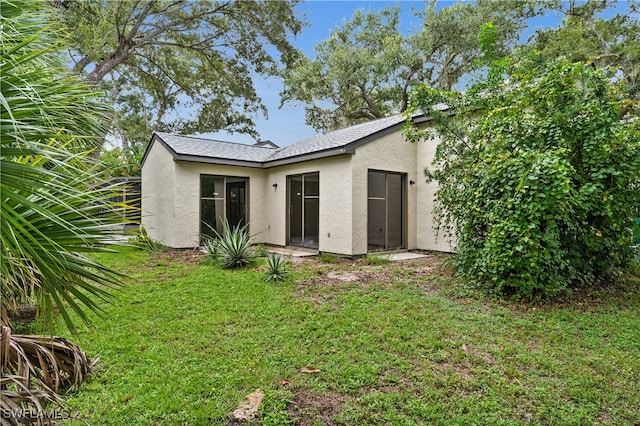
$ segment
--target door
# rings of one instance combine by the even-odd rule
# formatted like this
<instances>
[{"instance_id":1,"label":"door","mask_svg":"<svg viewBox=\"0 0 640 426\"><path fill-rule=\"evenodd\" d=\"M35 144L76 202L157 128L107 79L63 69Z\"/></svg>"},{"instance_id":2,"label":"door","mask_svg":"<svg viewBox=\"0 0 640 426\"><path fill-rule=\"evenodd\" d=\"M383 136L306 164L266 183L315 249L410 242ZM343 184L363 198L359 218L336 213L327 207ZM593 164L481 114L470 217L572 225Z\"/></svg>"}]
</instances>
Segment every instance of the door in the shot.
<instances>
[{"instance_id":1,"label":"door","mask_svg":"<svg viewBox=\"0 0 640 426\"><path fill-rule=\"evenodd\" d=\"M318 249L319 245L319 173L289 176L287 179L288 201L289 206L288 213L288 244Z\"/></svg>"},{"instance_id":2,"label":"door","mask_svg":"<svg viewBox=\"0 0 640 426\"><path fill-rule=\"evenodd\" d=\"M388 172L369 170L368 175L368 251L383 250L391 250L405 247L405 222L406 202L405 189L406 175Z\"/></svg>"},{"instance_id":3,"label":"door","mask_svg":"<svg viewBox=\"0 0 640 426\"><path fill-rule=\"evenodd\" d=\"M232 228L239 225L241 226L246 225L246 180L232 181L228 178L226 186L226 199L227 203L226 212L226 216L230 227Z\"/></svg>"}]
</instances>

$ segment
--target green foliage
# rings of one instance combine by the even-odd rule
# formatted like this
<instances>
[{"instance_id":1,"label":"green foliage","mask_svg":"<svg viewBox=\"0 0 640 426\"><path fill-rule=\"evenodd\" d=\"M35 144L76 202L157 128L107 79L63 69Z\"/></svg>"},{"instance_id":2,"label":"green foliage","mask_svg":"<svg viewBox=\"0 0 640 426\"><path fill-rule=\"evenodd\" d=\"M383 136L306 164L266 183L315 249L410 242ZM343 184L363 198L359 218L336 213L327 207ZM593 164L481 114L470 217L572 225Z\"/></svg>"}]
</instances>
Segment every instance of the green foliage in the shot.
<instances>
[{"instance_id":1,"label":"green foliage","mask_svg":"<svg viewBox=\"0 0 640 426\"><path fill-rule=\"evenodd\" d=\"M318 260L323 263L327 263L331 264L338 263L339 259L339 257L333 254L325 252L319 253Z\"/></svg>"},{"instance_id":2,"label":"green foliage","mask_svg":"<svg viewBox=\"0 0 640 426\"><path fill-rule=\"evenodd\" d=\"M91 259L85 254L104 250L114 241L108 227L121 221L120 214L126 206L113 206L108 199L114 195L114 188L103 183L101 174L91 168L87 153L105 133L102 124L108 117L109 108L98 99L103 95L70 73L59 60L64 41L50 9L37 1L6 2L2 4L0 51L1 98L0 125L2 129L0 166L1 212L1 258L0 267L2 312L10 305L30 299L37 301L39 311L46 323L51 323L54 311L59 312L70 328L74 326L69 312L75 312L81 320L88 320L85 310L96 311L100 309L98 301L109 298L109 290L120 283L121 275Z\"/></svg>"},{"instance_id":3,"label":"green foliage","mask_svg":"<svg viewBox=\"0 0 640 426\"><path fill-rule=\"evenodd\" d=\"M248 224L242 225L239 224L231 228L226 218L223 222L223 235L218 234L213 228L212 230L217 238L208 240L205 246L205 250L210 258L217 259L220 265L224 269L235 269L247 267L253 263L256 257L252 247L253 241L252 237L247 231Z\"/></svg>"},{"instance_id":4,"label":"green foliage","mask_svg":"<svg viewBox=\"0 0 640 426\"><path fill-rule=\"evenodd\" d=\"M266 261L267 269L263 275L263 279L267 282L282 281L288 278L289 274L289 263L283 255L275 253L267 257Z\"/></svg>"},{"instance_id":5,"label":"green foliage","mask_svg":"<svg viewBox=\"0 0 640 426\"><path fill-rule=\"evenodd\" d=\"M500 30L492 32L492 40L503 55L517 39L525 18L540 13L536 3L524 1L519 2L493 1L462 2L438 8L435 1L429 1L423 11L414 13L423 19L423 25L407 36L400 29L400 11L398 7L386 8L378 12L356 10L352 19L333 31L329 38L316 45L314 59L303 57L286 71L282 96L283 102L296 101L306 104L306 122L317 130L330 130L402 112L406 109L409 89L423 82L440 89L449 89L474 68L474 61L479 55L478 31L487 21L493 21Z\"/></svg>"},{"instance_id":6,"label":"green foliage","mask_svg":"<svg viewBox=\"0 0 640 426\"><path fill-rule=\"evenodd\" d=\"M204 238L202 248L205 254L205 260L210 261L218 261L220 254L220 242L219 238L214 238L208 237Z\"/></svg>"},{"instance_id":7,"label":"green foliage","mask_svg":"<svg viewBox=\"0 0 640 426\"><path fill-rule=\"evenodd\" d=\"M141 176L141 163L144 153L144 144L136 144L127 149L118 148L114 148L106 151L100 156L99 167L109 178L116 177Z\"/></svg>"},{"instance_id":8,"label":"green foliage","mask_svg":"<svg viewBox=\"0 0 640 426\"><path fill-rule=\"evenodd\" d=\"M129 243L135 246L144 250L151 251L158 251L164 249L164 246L150 237L149 236L146 230L143 226L140 226L134 235L129 238Z\"/></svg>"},{"instance_id":9,"label":"green foliage","mask_svg":"<svg viewBox=\"0 0 640 426\"><path fill-rule=\"evenodd\" d=\"M626 97L632 101L640 101L640 36L640 4L637 0L626 2L627 10L623 13L602 14L616 2L611 0L591 0L584 2L557 2L557 10L563 14L562 24L556 28L541 29L536 32L533 42L522 48L529 52L535 51L548 61L563 56L570 61L588 63L606 72L611 78L615 79ZM640 104L626 103L625 108L632 109L636 116L640 116Z\"/></svg>"},{"instance_id":10,"label":"green foliage","mask_svg":"<svg viewBox=\"0 0 640 426\"><path fill-rule=\"evenodd\" d=\"M264 257L268 256L268 252L266 247L262 244L259 244L254 247L254 252L256 257Z\"/></svg>"},{"instance_id":11,"label":"green foliage","mask_svg":"<svg viewBox=\"0 0 640 426\"><path fill-rule=\"evenodd\" d=\"M590 285L617 278L621 267L627 265L631 257L633 215L640 205L640 122L623 118L625 98L603 72L581 64L572 64L562 60L544 62L538 57L530 57L513 64L500 78L469 89L467 95L439 93L425 87L414 94L413 108L428 112L435 102L447 101L456 116L435 112L436 133L408 132L410 138L441 138L432 169L426 173L438 182L435 213L439 222L439 231L453 237L457 245L456 259L459 271L470 281L498 293L513 293L529 299L554 297L572 284Z\"/></svg>"},{"instance_id":12,"label":"green foliage","mask_svg":"<svg viewBox=\"0 0 640 426\"><path fill-rule=\"evenodd\" d=\"M289 64L298 53L288 40L303 28L294 11L296 1L265 1L197 0L186 2L163 0L132 1L128 0L54 1L74 44L69 50L75 63L75 71L85 74L87 81L109 87L111 100L118 110L113 130L128 144L144 144L150 135L150 128L183 133L204 132L222 129L256 135L253 120L256 114L266 114L266 110L255 90L252 75L276 75L281 64Z\"/></svg>"},{"instance_id":13,"label":"green foliage","mask_svg":"<svg viewBox=\"0 0 640 426\"><path fill-rule=\"evenodd\" d=\"M366 263L369 265L386 265L390 263L391 261L388 257L377 255L372 254L368 254L366 257Z\"/></svg>"}]
</instances>

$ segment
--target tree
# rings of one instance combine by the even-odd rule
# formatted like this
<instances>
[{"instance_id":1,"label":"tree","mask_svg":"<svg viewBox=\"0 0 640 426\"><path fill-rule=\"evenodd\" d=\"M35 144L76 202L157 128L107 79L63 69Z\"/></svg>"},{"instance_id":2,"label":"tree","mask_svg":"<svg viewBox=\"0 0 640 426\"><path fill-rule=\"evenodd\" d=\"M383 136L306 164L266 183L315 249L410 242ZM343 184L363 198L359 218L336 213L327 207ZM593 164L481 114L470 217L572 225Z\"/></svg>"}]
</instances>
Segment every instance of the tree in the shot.
<instances>
[{"instance_id":1,"label":"tree","mask_svg":"<svg viewBox=\"0 0 640 426\"><path fill-rule=\"evenodd\" d=\"M425 85L413 93L410 111L424 110L435 117L436 132L407 132L411 140L441 138L429 177L438 181L435 212L440 232L453 237L457 245L456 262L460 273L469 281L498 294L511 293L529 299L550 298L574 285L588 286L616 279L620 270L632 259L633 215L640 206L640 122L625 116L625 97L604 71L559 59L549 62L535 56L511 62L499 61L493 65L487 77L464 94L438 92ZM452 108L446 113L431 111L431 105L446 101Z\"/></svg>"},{"instance_id":2,"label":"tree","mask_svg":"<svg viewBox=\"0 0 640 426\"><path fill-rule=\"evenodd\" d=\"M146 141L152 127L163 130L189 133L213 131L223 129L255 135L253 116L258 113L267 113L252 83L254 74L275 75L281 63L289 64L298 53L289 42L290 35L299 33L302 25L293 12L297 0L278 1L158 0L137 1L129 0L97 1L58 0L57 5L72 36L71 53L77 72L84 73L87 81L95 84L100 83L109 88L111 99L118 109L115 125L123 140Z\"/></svg>"},{"instance_id":3,"label":"tree","mask_svg":"<svg viewBox=\"0 0 640 426\"><path fill-rule=\"evenodd\" d=\"M52 324L54 316L59 313L70 328L74 326L73 313L81 320L88 321L88 311L100 311L99 301L107 299L111 290L119 285L123 276L90 259L86 254L105 250L114 241L106 227L121 220L107 200L113 191L107 187L98 188L99 178L88 165L86 148L105 133L100 124L108 117L109 107L99 100L102 95L70 73L60 60L61 35L58 24L40 1L3 1L0 19L1 36L0 43L0 126L2 130L0 164L1 225L0 230L0 323L1 329L0 348L0 409L15 413L20 407L42 409L41 401L59 401L56 395L62 387L78 385L93 364L76 345L62 338L39 336L19 336L11 333L10 312L18 305L30 300L37 303L39 314L44 323Z\"/></svg>"},{"instance_id":4,"label":"tree","mask_svg":"<svg viewBox=\"0 0 640 426\"><path fill-rule=\"evenodd\" d=\"M481 0L477 2L462 2L437 10L435 1L428 2L424 12L418 14L423 20L423 27L417 32L404 37L399 30L399 7L387 8L377 12L356 11L351 20L333 31L330 37L315 47L315 59L301 57L296 64L285 71L284 88L281 94L283 102L299 101L306 104L306 122L318 130L329 130L402 112L406 109L409 90L423 82L440 89L450 89L471 69L479 53L477 33L483 23L493 20L501 30L496 41L505 53L510 50L524 24L525 18L540 12L535 4L521 1L497 2Z\"/></svg>"},{"instance_id":5,"label":"tree","mask_svg":"<svg viewBox=\"0 0 640 426\"><path fill-rule=\"evenodd\" d=\"M562 24L557 28L538 29L532 38L532 43L523 48L528 51L537 51L544 59L548 60L559 57L564 57L571 62L579 62L588 63L600 69L606 69L612 77L620 80L622 89L631 101L640 101L640 3L632 1L627 4L628 9L627 13L618 13L607 19L600 16L602 12L615 6L616 0L591 0L586 2L558 2L553 9L563 14ZM631 107L632 103L628 103L627 108ZM635 111L638 116L640 111Z\"/></svg>"}]
</instances>

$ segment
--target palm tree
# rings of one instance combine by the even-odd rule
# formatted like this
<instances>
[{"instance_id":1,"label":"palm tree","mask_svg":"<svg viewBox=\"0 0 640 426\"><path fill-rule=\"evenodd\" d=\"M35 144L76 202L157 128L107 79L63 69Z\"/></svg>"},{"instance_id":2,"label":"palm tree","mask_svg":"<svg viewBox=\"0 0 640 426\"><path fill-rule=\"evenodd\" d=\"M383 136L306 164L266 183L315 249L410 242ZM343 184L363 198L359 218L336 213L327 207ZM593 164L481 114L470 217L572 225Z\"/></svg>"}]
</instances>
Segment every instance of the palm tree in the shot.
<instances>
[{"instance_id":1,"label":"palm tree","mask_svg":"<svg viewBox=\"0 0 640 426\"><path fill-rule=\"evenodd\" d=\"M57 394L61 388L78 385L93 363L76 345L62 338L41 336L20 336L13 334L9 314L18 305L30 300L36 303L39 316L49 325L58 313L70 329L74 329L74 318L89 322L88 311L100 312L100 300L107 300L111 290L119 286L122 276L87 257L88 253L107 250L113 239L108 226L121 220L108 201L112 188L100 184L88 161L90 149L105 133L103 126L110 112L108 106L100 101L102 95L70 73L61 61L59 53L64 38L56 29L55 16L45 3L35 0L4 0L0 14L0 144L0 196L1 200L0 295L0 410L10 410L18 408L41 409L41 402L59 401Z\"/></svg>"}]
</instances>

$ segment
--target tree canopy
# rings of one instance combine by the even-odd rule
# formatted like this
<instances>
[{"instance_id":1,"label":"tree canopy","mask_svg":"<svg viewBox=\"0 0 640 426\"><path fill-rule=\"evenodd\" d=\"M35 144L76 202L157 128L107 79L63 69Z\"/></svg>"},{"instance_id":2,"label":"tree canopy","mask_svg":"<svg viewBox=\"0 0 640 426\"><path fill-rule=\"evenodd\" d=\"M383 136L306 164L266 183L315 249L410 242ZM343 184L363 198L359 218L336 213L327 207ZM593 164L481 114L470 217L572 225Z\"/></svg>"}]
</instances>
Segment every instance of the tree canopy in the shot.
<instances>
[{"instance_id":1,"label":"tree canopy","mask_svg":"<svg viewBox=\"0 0 640 426\"><path fill-rule=\"evenodd\" d=\"M551 8L563 14L562 24L556 28L537 29L530 44L523 46L524 51L536 51L547 61L561 56L572 62L588 63L600 69L607 69L608 74L621 82L620 86L629 100L640 100L640 2L630 0L626 5L628 9L626 13L616 13L608 18L602 17L602 13L616 4L615 0L596 1L592 0L585 2L558 2ZM628 103L626 108L631 108L632 103Z\"/></svg>"},{"instance_id":2,"label":"tree canopy","mask_svg":"<svg viewBox=\"0 0 640 426\"><path fill-rule=\"evenodd\" d=\"M480 53L477 35L482 24L492 20L500 30L495 41L503 53L510 51L524 26L525 19L539 12L535 3L523 1L504 1L500 2L480 0L476 2L462 2L438 9L435 1L428 2L424 11L416 13L424 21L420 29L406 36L399 31L399 7L393 7L374 12L356 11L351 20L333 31L329 38L315 46L315 58L302 57L285 72L284 88L281 94L283 103L297 101L306 104L306 122L318 130L328 130L405 111L410 89L422 83L441 89L450 89L467 73L471 70Z\"/></svg>"},{"instance_id":3,"label":"tree canopy","mask_svg":"<svg viewBox=\"0 0 640 426\"><path fill-rule=\"evenodd\" d=\"M268 114L252 82L253 75L275 75L282 64L289 64L296 58L297 52L290 43L290 37L301 31L302 23L295 17L294 8L297 0L280 1L184 0L149 0L145 1L123 0L102 1L96 0L60 0L56 3L71 36L70 53L77 72L83 73L88 82L105 85L110 91L112 103L117 107L118 113L115 125L125 141L129 138L137 141L149 139L150 128L187 133L215 131L220 129L255 134L253 118L257 114Z\"/></svg>"}]
</instances>

